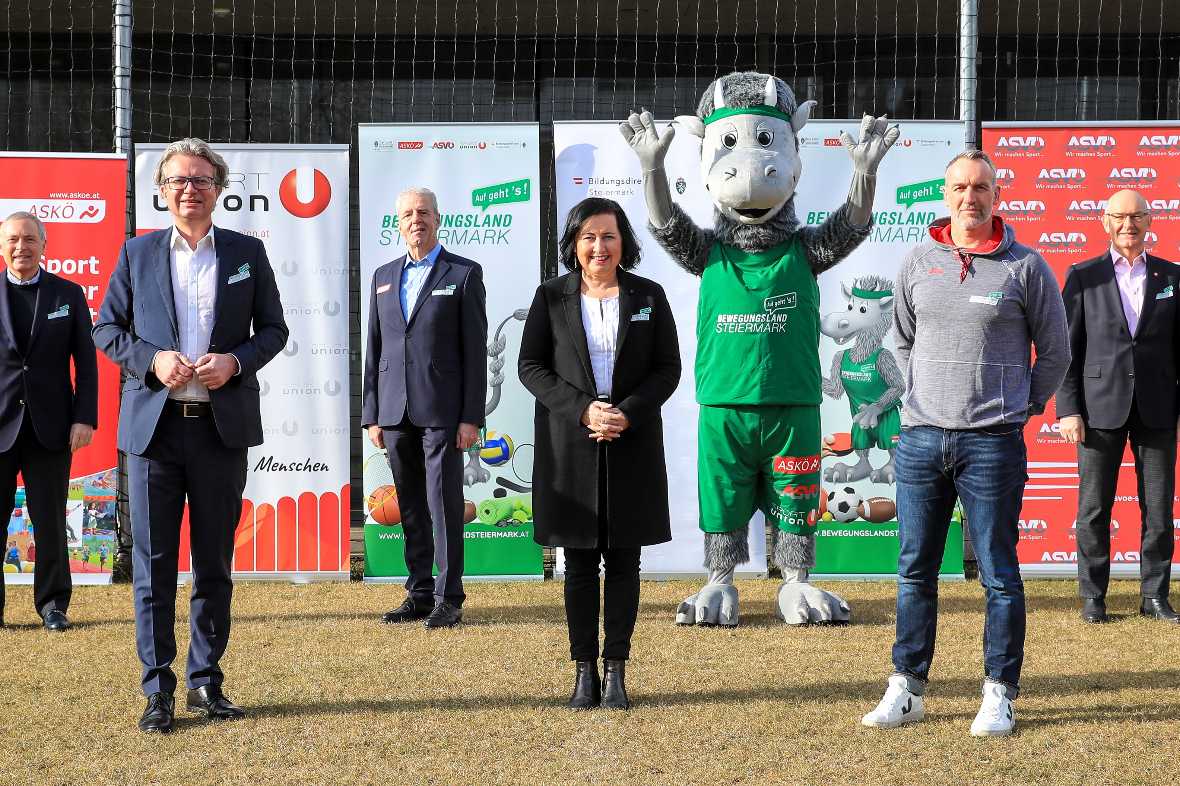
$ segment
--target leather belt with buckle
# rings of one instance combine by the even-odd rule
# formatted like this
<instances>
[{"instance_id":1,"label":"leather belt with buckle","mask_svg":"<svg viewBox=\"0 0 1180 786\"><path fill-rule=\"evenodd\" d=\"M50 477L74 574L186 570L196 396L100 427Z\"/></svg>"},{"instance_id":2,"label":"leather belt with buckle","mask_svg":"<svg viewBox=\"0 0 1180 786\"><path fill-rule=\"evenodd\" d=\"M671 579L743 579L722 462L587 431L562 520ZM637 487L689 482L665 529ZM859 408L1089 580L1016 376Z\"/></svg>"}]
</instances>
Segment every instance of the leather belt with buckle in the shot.
<instances>
[{"instance_id":1,"label":"leather belt with buckle","mask_svg":"<svg viewBox=\"0 0 1180 786\"><path fill-rule=\"evenodd\" d=\"M194 418L207 417L212 414L212 410L211 405L207 402L192 402L169 399L166 404L172 411L186 418Z\"/></svg>"}]
</instances>

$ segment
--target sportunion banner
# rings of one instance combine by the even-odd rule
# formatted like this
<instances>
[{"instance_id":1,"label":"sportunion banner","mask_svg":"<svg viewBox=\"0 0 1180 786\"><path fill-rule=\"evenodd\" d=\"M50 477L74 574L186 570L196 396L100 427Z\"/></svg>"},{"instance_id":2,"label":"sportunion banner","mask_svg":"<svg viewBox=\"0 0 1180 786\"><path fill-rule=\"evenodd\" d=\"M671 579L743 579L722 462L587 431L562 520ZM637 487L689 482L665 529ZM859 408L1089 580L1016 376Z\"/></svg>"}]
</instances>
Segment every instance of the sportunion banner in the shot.
<instances>
[{"instance_id":1,"label":"sportunion banner","mask_svg":"<svg viewBox=\"0 0 1180 786\"><path fill-rule=\"evenodd\" d=\"M230 177L214 215L215 225L261 238L276 277L291 337L281 354L259 372L264 444L250 449L242 515L237 529L234 568L236 578L347 579L349 575L349 384L348 279L349 162L347 145L225 145L214 146L229 164ZM136 234L171 227L170 216L152 179L164 144L139 144L136 148ZM190 571L187 514L182 525L181 573Z\"/></svg>"},{"instance_id":2,"label":"sportunion banner","mask_svg":"<svg viewBox=\"0 0 1180 786\"><path fill-rule=\"evenodd\" d=\"M48 237L43 265L46 270L83 286L93 319L103 299L126 232L126 156L108 154L0 153L0 220L13 212L26 211L37 215L46 226ZM91 445L73 454L67 498L67 545L73 584L109 583L115 552L116 443L119 379L119 368L98 353L99 394L98 427ZM14 510L4 512L6 529L2 566L7 584L32 583L36 551L36 521L29 520L23 485L17 488Z\"/></svg>"},{"instance_id":3,"label":"sportunion banner","mask_svg":"<svg viewBox=\"0 0 1180 786\"><path fill-rule=\"evenodd\" d=\"M983 145L997 166L1001 192L997 211L1017 229L1017 236L1045 257L1063 285L1070 266L1108 250L1111 242L1101 223L1108 194L1127 188L1138 190L1148 200L1153 218L1146 245L1152 253L1174 262L1180 259L1180 123L1096 123L984 124ZM1026 431L1030 478L1025 492L1018 549L1023 575L1076 575L1076 520L1079 483L1076 448L1060 438L1054 402L1042 416L1033 417ZM1139 576L1141 520L1133 459L1128 449L1117 484L1111 522L1111 575ZM1173 559L1180 563L1180 548Z\"/></svg>"},{"instance_id":4,"label":"sportunion banner","mask_svg":"<svg viewBox=\"0 0 1180 786\"><path fill-rule=\"evenodd\" d=\"M534 399L517 379L516 365L523 324L540 276L538 245L540 230L538 125L529 123L416 124L361 124L359 130L361 286L362 336L367 328L372 275L378 267L407 253L398 229L395 203L399 193L409 187L427 187L437 194L442 217L439 238L443 248L480 263L487 292L488 343L487 350L486 432L482 448L467 455L463 475L465 506L465 577L542 577L542 548L533 542L532 481ZM385 452L375 449L365 437L363 477L367 513L364 532L367 578L380 581L405 576L404 543L396 489Z\"/></svg>"},{"instance_id":5,"label":"sportunion banner","mask_svg":"<svg viewBox=\"0 0 1180 786\"><path fill-rule=\"evenodd\" d=\"M617 121L554 123L558 227L574 204L589 196L609 197L622 205L640 236L644 254L637 272L663 285L675 312L684 371L679 388L664 408L665 444L671 499L673 541L644 549L644 574L653 577L703 573L697 498L697 406L694 395L695 317L699 281L672 262L646 230L648 220L638 160L618 132ZM911 248L926 237L925 226L946 212L942 205L943 166L962 145L963 127L960 122L902 121L902 137L886 157L878 174L874 226L870 238L840 265L819 278L825 327L819 347L823 376L833 380L833 365L855 342L855 337L880 325L872 308L862 324L837 325L850 314L848 290L863 276L876 275L890 288L900 261ZM834 454L824 457L822 497L827 507L818 526L816 575L833 577L896 576L898 548L894 484L890 469L891 451L874 447L861 454L851 448L851 405L841 386L826 385L821 411L824 434L832 437ZM796 200L796 214L803 226L818 226L846 200L852 164L838 137L841 130L856 134L860 120L812 120L802 132L800 152L804 171ZM713 226L713 207L700 179L699 140L686 133L678 133L665 160L674 198L700 227ZM763 575L766 557L764 518L758 512L750 527L750 573ZM961 525L953 521L942 571L962 574ZM894 353L891 328L884 336L881 353Z\"/></svg>"}]
</instances>

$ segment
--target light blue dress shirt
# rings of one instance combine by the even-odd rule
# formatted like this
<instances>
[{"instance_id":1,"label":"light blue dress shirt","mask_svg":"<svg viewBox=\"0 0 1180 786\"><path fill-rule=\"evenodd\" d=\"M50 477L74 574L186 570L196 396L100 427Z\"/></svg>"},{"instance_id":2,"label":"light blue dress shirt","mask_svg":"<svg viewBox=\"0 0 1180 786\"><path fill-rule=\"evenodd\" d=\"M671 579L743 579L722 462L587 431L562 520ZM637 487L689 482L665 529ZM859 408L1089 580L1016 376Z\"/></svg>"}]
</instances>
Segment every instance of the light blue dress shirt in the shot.
<instances>
[{"instance_id":1,"label":"light blue dress shirt","mask_svg":"<svg viewBox=\"0 0 1180 786\"><path fill-rule=\"evenodd\" d=\"M400 298L403 315L407 323L411 317L412 310L418 299L421 291L429 276L432 268L443 247L439 243L421 260L415 261L407 254L400 285Z\"/></svg>"}]
</instances>

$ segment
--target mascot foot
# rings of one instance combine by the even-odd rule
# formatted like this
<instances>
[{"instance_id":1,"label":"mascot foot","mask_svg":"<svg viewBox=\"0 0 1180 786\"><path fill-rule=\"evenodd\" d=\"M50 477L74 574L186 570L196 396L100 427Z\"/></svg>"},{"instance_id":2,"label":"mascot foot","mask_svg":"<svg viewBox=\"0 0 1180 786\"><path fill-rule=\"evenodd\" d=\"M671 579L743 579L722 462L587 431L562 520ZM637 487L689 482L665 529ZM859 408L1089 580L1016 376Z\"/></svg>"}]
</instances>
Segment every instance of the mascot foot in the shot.
<instances>
[{"instance_id":1,"label":"mascot foot","mask_svg":"<svg viewBox=\"0 0 1180 786\"><path fill-rule=\"evenodd\" d=\"M892 460L881 467L872 471L868 477L872 483L895 485L896 477Z\"/></svg>"},{"instance_id":2,"label":"mascot foot","mask_svg":"<svg viewBox=\"0 0 1180 786\"><path fill-rule=\"evenodd\" d=\"M866 460L855 465L849 465L839 462L830 467L824 471L824 478L827 483L845 483L857 481L869 476L872 467Z\"/></svg>"},{"instance_id":3,"label":"mascot foot","mask_svg":"<svg viewBox=\"0 0 1180 786\"><path fill-rule=\"evenodd\" d=\"M848 624L850 616L850 609L847 603L836 595L804 582L787 581L780 586L777 598L777 608L779 617L788 625L826 624Z\"/></svg>"},{"instance_id":4,"label":"mascot foot","mask_svg":"<svg viewBox=\"0 0 1180 786\"><path fill-rule=\"evenodd\" d=\"M676 621L677 625L690 625L730 627L736 627L739 621L738 590L731 584L708 584L697 593L685 599L677 608Z\"/></svg>"}]
</instances>

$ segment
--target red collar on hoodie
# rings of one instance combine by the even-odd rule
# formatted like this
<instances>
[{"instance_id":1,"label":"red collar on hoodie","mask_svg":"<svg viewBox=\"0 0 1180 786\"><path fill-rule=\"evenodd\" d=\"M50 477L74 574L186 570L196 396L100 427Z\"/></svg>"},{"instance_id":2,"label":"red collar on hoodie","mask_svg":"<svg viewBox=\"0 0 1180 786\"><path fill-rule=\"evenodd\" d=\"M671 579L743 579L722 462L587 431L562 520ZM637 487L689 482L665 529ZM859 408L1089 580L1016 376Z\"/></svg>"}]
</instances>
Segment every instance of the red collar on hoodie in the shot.
<instances>
[{"instance_id":1,"label":"red collar on hoodie","mask_svg":"<svg viewBox=\"0 0 1180 786\"><path fill-rule=\"evenodd\" d=\"M964 281L970 269L972 262L972 255L987 255L998 249L1004 237L1004 221L998 216L992 216L992 234L986 242L978 246L968 249L957 247L952 240L950 222L930 227L929 233L935 241L953 248L961 263L960 278L960 284Z\"/></svg>"}]
</instances>

